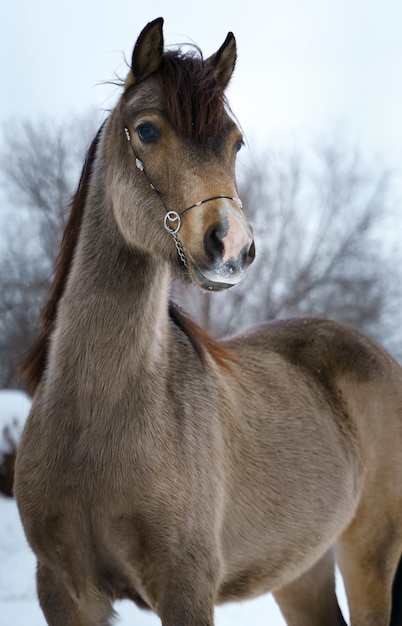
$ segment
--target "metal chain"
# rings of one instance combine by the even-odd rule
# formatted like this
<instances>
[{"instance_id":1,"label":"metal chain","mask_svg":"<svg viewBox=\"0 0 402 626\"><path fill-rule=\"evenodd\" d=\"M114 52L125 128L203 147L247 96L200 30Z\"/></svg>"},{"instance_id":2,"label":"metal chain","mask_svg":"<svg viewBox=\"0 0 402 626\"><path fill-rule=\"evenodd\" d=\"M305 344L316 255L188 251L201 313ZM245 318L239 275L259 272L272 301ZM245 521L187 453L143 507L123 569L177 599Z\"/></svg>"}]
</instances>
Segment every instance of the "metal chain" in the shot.
<instances>
[{"instance_id":1,"label":"metal chain","mask_svg":"<svg viewBox=\"0 0 402 626\"><path fill-rule=\"evenodd\" d=\"M188 267L184 251L182 245L177 236L176 233L171 233L177 250L178 255L181 261L186 269Z\"/></svg>"}]
</instances>

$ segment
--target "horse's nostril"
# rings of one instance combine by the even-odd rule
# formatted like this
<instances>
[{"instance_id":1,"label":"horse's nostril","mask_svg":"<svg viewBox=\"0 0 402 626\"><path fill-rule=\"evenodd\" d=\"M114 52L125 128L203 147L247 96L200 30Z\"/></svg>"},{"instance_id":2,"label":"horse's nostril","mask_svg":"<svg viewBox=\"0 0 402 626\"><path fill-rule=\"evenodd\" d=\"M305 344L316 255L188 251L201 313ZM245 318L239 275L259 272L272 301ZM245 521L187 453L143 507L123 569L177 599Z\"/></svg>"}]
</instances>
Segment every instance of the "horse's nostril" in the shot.
<instances>
[{"instance_id":1,"label":"horse's nostril","mask_svg":"<svg viewBox=\"0 0 402 626\"><path fill-rule=\"evenodd\" d=\"M249 245L244 246L239 256L237 261L240 266L245 269L254 261L255 255L255 245L253 240Z\"/></svg>"},{"instance_id":2,"label":"horse's nostril","mask_svg":"<svg viewBox=\"0 0 402 626\"><path fill-rule=\"evenodd\" d=\"M256 251L255 250L255 245L254 240L253 240L249 248L246 258L246 262L247 264L251 264L254 260Z\"/></svg>"},{"instance_id":3,"label":"horse's nostril","mask_svg":"<svg viewBox=\"0 0 402 626\"><path fill-rule=\"evenodd\" d=\"M223 253L224 249L224 245L222 241L223 235L222 230L220 226L215 224L210 227L206 233L204 239L204 246L205 252L208 258L213 261L221 257Z\"/></svg>"}]
</instances>

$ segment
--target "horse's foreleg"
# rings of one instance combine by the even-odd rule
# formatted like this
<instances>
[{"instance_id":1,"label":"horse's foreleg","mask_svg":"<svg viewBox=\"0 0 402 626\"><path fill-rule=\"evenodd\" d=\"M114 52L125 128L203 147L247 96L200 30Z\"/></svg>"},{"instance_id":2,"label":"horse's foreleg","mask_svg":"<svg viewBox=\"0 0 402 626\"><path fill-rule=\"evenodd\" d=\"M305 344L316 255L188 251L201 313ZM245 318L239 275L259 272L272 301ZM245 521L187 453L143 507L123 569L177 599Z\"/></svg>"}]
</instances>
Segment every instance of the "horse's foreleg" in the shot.
<instances>
[{"instance_id":1,"label":"horse's foreleg","mask_svg":"<svg viewBox=\"0 0 402 626\"><path fill-rule=\"evenodd\" d=\"M214 626L214 607L216 598L219 567L213 557L207 557L205 553L201 563L195 555L202 553L198 551L183 550L183 554L175 562L175 566L169 570L166 574L158 613L162 622L162 626Z\"/></svg>"},{"instance_id":2,"label":"horse's foreleg","mask_svg":"<svg viewBox=\"0 0 402 626\"><path fill-rule=\"evenodd\" d=\"M211 595L211 589L202 583L198 586L189 585L185 580L177 585L170 585L165 595L161 609L160 614L162 626L214 626L214 620L213 615L214 607L214 601Z\"/></svg>"},{"instance_id":3,"label":"horse's foreleg","mask_svg":"<svg viewBox=\"0 0 402 626\"><path fill-rule=\"evenodd\" d=\"M334 559L332 551L330 551L309 570L291 583L280 589L273 594L279 606L288 626L335 626L346 626L338 604L335 589L334 566Z\"/></svg>"},{"instance_id":4,"label":"horse's foreleg","mask_svg":"<svg viewBox=\"0 0 402 626\"><path fill-rule=\"evenodd\" d=\"M40 605L49 626L109 626L114 613L110 601L98 596L94 593L91 598L85 596L84 592L77 601L72 599L62 582L46 567L38 562L37 573L37 588Z\"/></svg>"},{"instance_id":5,"label":"horse's foreleg","mask_svg":"<svg viewBox=\"0 0 402 626\"><path fill-rule=\"evenodd\" d=\"M376 520L372 519L362 521L358 513L350 528L345 531L338 543L338 562L343 577L350 610L351 626L389 626L391 617L392 591L394 579L402 550L402 544L401 529L397 523L386 523L386 515L385 510L382 518L380 513Z\"/></svg>"},{"instance_id":6,"label":"horse's foreleg","mask_svg":"<svg viewBox=\"0 0 402 626\"><path fill-rule=\"evenodd\" d=\"M169 606L165 606L162 612L162 626L214 626L213 613L213 607L209 606L195 606L193 602L189 602L180 598L175 597L175 600L169 602Z\"/></svg>"}]
</instances>

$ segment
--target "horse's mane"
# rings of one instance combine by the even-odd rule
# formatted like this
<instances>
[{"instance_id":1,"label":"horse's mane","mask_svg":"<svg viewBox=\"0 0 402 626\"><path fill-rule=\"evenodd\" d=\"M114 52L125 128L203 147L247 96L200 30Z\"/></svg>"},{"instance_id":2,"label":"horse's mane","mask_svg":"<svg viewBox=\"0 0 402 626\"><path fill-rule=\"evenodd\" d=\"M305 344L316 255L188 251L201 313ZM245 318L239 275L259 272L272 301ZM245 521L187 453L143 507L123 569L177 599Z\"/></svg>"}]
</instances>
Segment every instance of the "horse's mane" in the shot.
<instances>
[{"instance_id":1,"label":"horse's mane","mask_svg":"<svg viewBox=\"0 0 402 626\"><path fill-rule=\"evenodd\" d=\"M78 186L70 204L70 212L63 234L60 249L55 264L53 281L46 301L40 315L41 331L33 344L23 357L18 370L29 393L34 393L41 379L46 365L50 336L54 328L58 303L63 294L71 266L75 248L81 226L84 207L86 203L92 167L102 127L101 127L91 144L86 155Z\"/></svg>"},{"instance_id":2,"label":"horse's mane","mask_svg":"<svg viewBox=\"0 0 402 626\"><path fill-rule=\"evenodd\" d=\"M180 134L202 141L208 136L217 136L225 107L225 99L222 91L217 86L210 67L202 58L201 54L182 54L176 51L168 51L163 57L159 72L163 87L165 100L172 123ZM33 394L41 380L47 361L50 337L55 325L58 304L64 292L81 226L83 213L86 202L92 170L102 126L88 149L78 186L70 204L70 213L63 233L60 250L55 264L54 277L47 300L40 315L41 330L36 340L23 357L18 371L29 393ZM178 308L171 304L170 311L171 319L188 337L203 362L208 352L217 362L231 370L230 363L236 359L221 343L213 338Z\"/></svg>"},{"instance_id":3,"label":"horse's mane","mask_svg":"<svg viewBox=\"0 0 402 626\"><path fill-rule=\"evenodd\" d=\"M169 312L170 318L188 337L203 364L205 364L205 358L208 353L213 359L213 360L232 374L236 374L232 367L232 363L238 362L237 356L220 342L214 338L194 321L191 316L184 311L174 302L170 300Z\"/></svg>"}]
</instances>

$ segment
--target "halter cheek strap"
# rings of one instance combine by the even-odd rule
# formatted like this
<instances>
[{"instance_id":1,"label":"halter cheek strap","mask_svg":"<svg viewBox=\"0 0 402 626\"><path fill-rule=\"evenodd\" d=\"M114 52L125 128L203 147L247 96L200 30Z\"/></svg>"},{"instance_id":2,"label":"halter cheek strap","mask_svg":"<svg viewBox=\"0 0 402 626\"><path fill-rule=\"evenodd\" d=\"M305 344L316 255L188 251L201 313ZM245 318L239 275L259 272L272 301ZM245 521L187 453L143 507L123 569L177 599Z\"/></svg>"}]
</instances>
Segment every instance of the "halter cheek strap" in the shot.
<instances>
[{"instance_id":1,"label":"halter cheek strap","mask_svg":"<svg viewBox=\"0 0 402 626\"><path fill-rule=\"evenodd\" d=\"M189 206L180 212L169 210L161 194L152 183L146 171L142 161L138 157L132 144L129 129L124 126L124 130L134 156L136 166L144 175L150 187L157 195L165 210L165 214L163 222L165 228L172 236L180 259L186 268L187 264L183 248L177 236L181 226L181 216L188 211L205 203L218 199L228 199L236 203L240 209L242 206L242 202L240 198L226 195L217 195L199 201Z\"/></svg>"}]
</instances>

